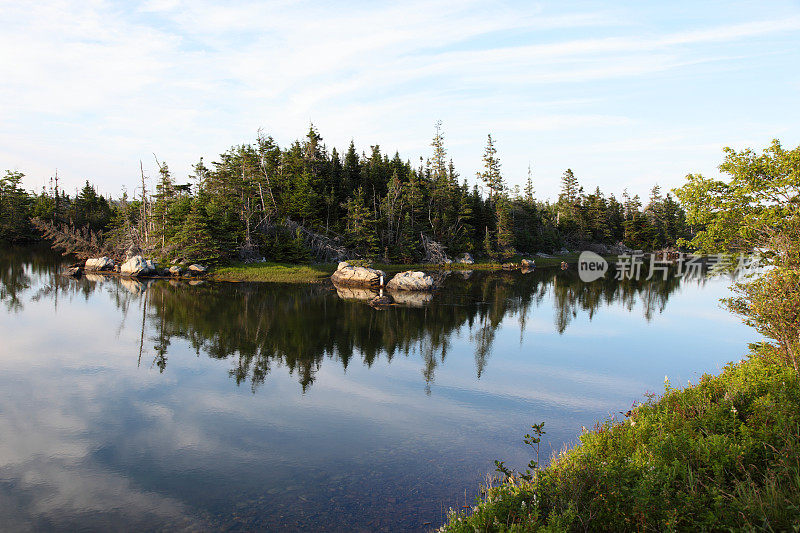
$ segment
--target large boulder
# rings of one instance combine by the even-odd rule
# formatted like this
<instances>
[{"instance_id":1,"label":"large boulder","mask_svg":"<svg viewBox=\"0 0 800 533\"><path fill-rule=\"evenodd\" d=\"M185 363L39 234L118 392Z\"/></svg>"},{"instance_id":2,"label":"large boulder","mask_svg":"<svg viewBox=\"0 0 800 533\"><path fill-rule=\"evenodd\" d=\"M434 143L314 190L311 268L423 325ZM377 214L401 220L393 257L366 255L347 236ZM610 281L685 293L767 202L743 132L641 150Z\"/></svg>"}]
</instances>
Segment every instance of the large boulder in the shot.
<instances>
[{"instance_id":1,"label":"large boulder","mask_svg":"<svg viewBox=\"0 0 800 533\"><path fill-rule=\"evenodd\" d=\"M179 277L182 275L183 271L181 267L177 265L173 265L168 269L169 275L177 277Z\"/></svg>"},{"instance_id":2,"label":"large boulder","mask_svg":"<svg viewBox=\"0 0 800 533\"><path fill-rule=\"evenodd\" d=\"M529 269L535 267L535 260L531 259L522 259L520 264L523 269Z\"/></svg>"},{"instance_id":3,"label":"large boulder","mask_svg":"<svg viewBox=\"0 0 800 533\"><path fill-rule=\"evenodd\" d=\"M331 280L338 285L363 287L380 286L383 280L384 284L386 275L383 271L361 266L350 266L347 262L342 262L336 272L331 276Z\"/></svg>"},{"instance_id":4,"label":"large boulder","mask_svg":"<svg viewBox=\"0 0 800 533\"><path fill-rule=\"evenodd\" d=\"M153 261L144 259L141 255L136 255L126 261L121 265L120 270L122 275L135 277L140 276L146 276L154 274L156 272L157 266Z\"/></svg>"},{"instance_id":5,"label":"large boulder","mask_svg":"<svg viewBox=\"0 0 800 533\"><path fill-rule=\"evenodd\" d=\"M434 289L435 284L433 278L423 272L417 271L407 271L396 274L386 285L387 289L392 290L427 291Z\"/></svg>"},{"instance_id":6,"label":"large boulder","mask_svg":"<svg viewBox=\"0 0 800 533\"><path fill-rule=\"evenodd\" d=\"M92 258L87 259L84 267L86 272L109 271L113 271L115 264L113 260L107 257L103 256L104 257Z\"/></svg>"}]
</instances>

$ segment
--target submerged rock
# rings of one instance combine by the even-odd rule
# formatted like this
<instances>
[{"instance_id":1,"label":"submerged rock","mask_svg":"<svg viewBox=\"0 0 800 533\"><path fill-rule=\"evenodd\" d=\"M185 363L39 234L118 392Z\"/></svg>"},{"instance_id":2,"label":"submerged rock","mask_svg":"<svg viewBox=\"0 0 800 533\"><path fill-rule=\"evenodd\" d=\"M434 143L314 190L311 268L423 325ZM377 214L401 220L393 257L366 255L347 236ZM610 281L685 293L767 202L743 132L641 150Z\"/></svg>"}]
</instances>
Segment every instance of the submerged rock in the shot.
<instances>
[{"instance_id":1,"label":"submerged rock","mask_svg":"<svg viewBox=\"0 0 800 533\"><path fill-rule=\"evenodd\" d=\"M423 291L431 291L435 286L433 278L423 272L417 271L406 271L397 274L386 285L387 289L394 290Z\"/></svg>"},{"instance_id":2,"label":"submerged rock","mask_svg":"<svg viewBox=\"0 0 800 533\"><path fill-rule=\"evenodd\" d=\"M140 254L129 259L122 264L120 270L121 274L127 276L145 276L155 274L157 267L153 261L144 259Z\"/></svg>"},{"instance_id":3,"label":"submerged rock","mask_svg":"<svg viewBox=\"0 0 800 533\"><path fill-rule=\"evenodd\" d=\"M101 257L95 258L90 258L86 260L85 265L85 269L87 272L98 271L113 271L115 264L113 260L105 256Z\"/></svg>"},{"instance_id":4,"label":"submerged rock","mask_svg":"<svg viewBox=\"0 0 800 533\"><path fill-rule=\"evenodd\" d=\"M331 280L338 285L359 286L363 287L380 286L387 275L383 271L361 266L351 266L346 262L341 262L336 272L331 276Z\"/></svg>"}]
</instances>

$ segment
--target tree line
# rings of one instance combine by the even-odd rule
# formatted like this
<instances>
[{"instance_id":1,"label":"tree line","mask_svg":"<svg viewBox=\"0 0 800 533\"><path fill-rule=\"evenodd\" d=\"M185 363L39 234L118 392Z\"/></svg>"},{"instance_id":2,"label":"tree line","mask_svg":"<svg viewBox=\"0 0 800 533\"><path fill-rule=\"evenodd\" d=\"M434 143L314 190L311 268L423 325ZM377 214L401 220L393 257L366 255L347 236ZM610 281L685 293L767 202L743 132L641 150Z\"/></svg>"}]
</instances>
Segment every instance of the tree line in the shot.
<instances>
[{"instance_id":1,"label":"tree line","mask_svg":"<svg viewBox=\"0 0 800 533\"><path fill-rule=\"evenodd\" d=\"M335 147L329 151L313 124L304 138L281 148L273 138L260 132L255 142L231 147L208 165L201 157L187 180L175 178L166 163L156 160L158 169L154 187L142 170L135 194L111 198L102 197L89 182L72 197L59 190L57 178L36 194L21 188L22 173L9 171L0 181L0 240L16 242L41 234L65 250L81 255L103 254L122 257L129 248L163 260L224 261L242 259L299 262L356 256L399 263L440 260L443 252L452 257L465 252L502 261L518 254L547 252L588 243L623 244L636 249L659 249L690 235L681 204L655 186L646 206L638 196L606 196L598 189L586 194L572 170L566 170L561 178L561 194L556 202L537 200L530 167L524 188L508 186L493 138L488 135L481 169L472 185L459 175L447 153L442 125L437 122L429 156L416 166L396 153L391 158L377 145L359 154L352 141L342 155Z\"/></svg>"}]
</instances>

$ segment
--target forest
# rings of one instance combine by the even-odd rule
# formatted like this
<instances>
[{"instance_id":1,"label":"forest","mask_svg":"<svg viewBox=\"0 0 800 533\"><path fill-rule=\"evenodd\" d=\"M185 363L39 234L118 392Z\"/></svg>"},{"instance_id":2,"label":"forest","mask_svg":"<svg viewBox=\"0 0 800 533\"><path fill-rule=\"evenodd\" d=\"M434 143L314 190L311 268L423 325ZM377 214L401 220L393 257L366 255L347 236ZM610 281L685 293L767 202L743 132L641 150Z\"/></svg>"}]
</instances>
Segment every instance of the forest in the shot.
<instances>
[{"instance_id":1,"label":"forest","mask_svg":"<svg viewBox=\"0 0 800 533\"><path fill-rule=\"evenodd\" d=\"M174 177L166 162L156 160L159 175L148 177L140 167L135 194L105 197L89 182L72 196L59 188L57 175L39 192L29 192L21 186L24 173L9 170L0 181L0 242L22 242L44 238L63 250L80 256L103 255L120 258L131 248L168 263L182 260L215 263L262 260L295 263L358 257L390 263L416 263L436 260L433 249L452 257L464 253L499 261L521 254L548 253L567 247L577 249L588 243L622 244L635 249L653 250L676 245L678 239L692 237L683 208L671 195L654 186L645 206L639 195L606 196L599 188L587 193L570 168L561 175L561 192L556 202L536 199L535 180L529 167L524 187L508 186L493 138L488 134L483 154L483 167L472 182L461 176L448 156L441 123L436 123L429 156L416 166L396 153L391 157L376 144L360 154L352 141L344 153L328 148L313 124L304 138L284 147L260 131L254 143L233 146L208 164L201 157L190 176Z\"/></svg>"}]
</instances>

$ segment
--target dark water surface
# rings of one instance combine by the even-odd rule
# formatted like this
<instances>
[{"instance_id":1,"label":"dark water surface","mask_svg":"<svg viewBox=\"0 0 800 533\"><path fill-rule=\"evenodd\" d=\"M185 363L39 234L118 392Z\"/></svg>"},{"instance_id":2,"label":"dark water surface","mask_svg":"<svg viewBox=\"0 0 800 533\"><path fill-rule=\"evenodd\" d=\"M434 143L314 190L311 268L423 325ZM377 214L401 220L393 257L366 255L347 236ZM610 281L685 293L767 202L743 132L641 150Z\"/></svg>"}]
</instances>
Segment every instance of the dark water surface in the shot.
<instances>
[{"instance_id":1,"label":"dark water surface","mask_svg":"<svg viewBox=\"0 0 800 533\"><path fill-rule=\"evenodd\" d=\"M728 280L581 283L573 273L545 269L530 273L453 273L430 301L419 297L387 310L376 310L327 284L313 285L147 283L91 276L76 281L55 275L62 259L42 250L0 249L0 521L3 530L191 529L262 530L426 530L441 524L448 508L473 503L479 484L498 458L520 468L530 459L520 439L532 423L545 421L547 454L575 441L581 427L628 408L647 391L661 392L666 374L675 386L740 358L756 335L719 307L718 299L728 294Z\"/></svg>"}]
</instances>

